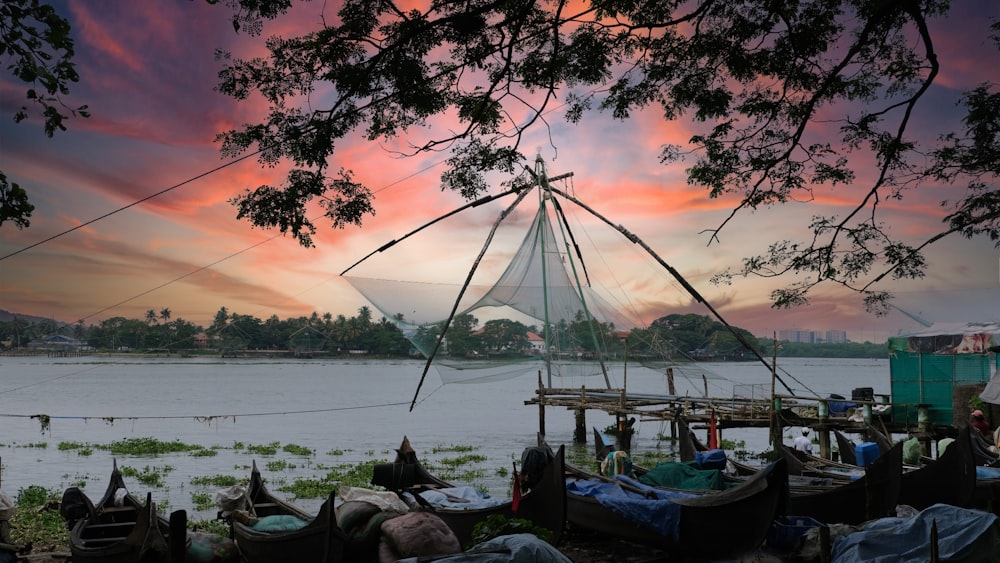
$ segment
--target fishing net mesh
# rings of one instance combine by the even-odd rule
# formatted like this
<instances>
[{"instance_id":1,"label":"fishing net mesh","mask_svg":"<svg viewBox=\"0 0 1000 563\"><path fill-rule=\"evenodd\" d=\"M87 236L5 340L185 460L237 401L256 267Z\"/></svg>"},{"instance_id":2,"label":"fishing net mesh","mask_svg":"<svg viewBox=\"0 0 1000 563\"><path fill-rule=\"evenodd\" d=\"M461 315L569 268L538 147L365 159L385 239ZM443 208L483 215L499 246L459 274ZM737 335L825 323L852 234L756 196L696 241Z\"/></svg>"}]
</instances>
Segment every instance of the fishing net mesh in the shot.
<instances>
[{"instance_id":1,"label":"fishing net mesh","mask_svg":"<svg viewBox=\"0 0 1000 563\"><path fill-rule=\"evenodd\" d=\"M349 275L343 277L386 317L394 322L424 357L434 357L434 365L444 382L483 382L540 372L558 377L584 377L601 374L607 369L594 360L607 358L608 339L616 338L617 331L632 329L636 324L620 313L587 283L585 267L579 256L572 255L571 234L552 208L542 202L518 248L497 280L490 284L433 283L380 279ZM435 350L441 328L450 317L451 321L440 347Z\"/></svg>"}]
</instances>

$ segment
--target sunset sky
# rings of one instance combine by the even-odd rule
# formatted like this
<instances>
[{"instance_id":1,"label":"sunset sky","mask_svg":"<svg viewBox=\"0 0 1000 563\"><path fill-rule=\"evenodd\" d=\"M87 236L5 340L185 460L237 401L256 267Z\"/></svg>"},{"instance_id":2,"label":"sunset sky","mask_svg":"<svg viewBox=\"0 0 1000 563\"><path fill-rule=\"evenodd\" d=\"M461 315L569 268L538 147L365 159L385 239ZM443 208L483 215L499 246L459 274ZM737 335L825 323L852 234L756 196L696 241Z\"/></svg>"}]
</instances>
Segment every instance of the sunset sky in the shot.
<instances>
[{"instance_id":1,"label":"sunset sky","mask_svg":"<svg viewBox=\"0 0 1000 563\"><path fill-rule=\"evenodd\" d=\"M15 125L11 116L24 104L25 86L0 72L0 170L27 190L36 209L26 230L5 223L0 229L0 310L90 324L115 316L142 318L146 310L169 308L173 316L207 326L221 306L239 314L283 318L327 312L352 316L367 302L338 274L381 245L465 203L459 195L440 191L445 154L399 159L387 145L352 138L340 144L331 168L345 167L376 191L376 215L360 226L337 231L319 221L314 249L238 220L229 199L262 183L280 183L286 168L262 169L253 158L210 172L230 162L221 158L215 134L259 119L266 108L258 98L240 102L213 91L221 65L213 56L216 49L231 50L237 57L264 56L263 39L234 34L228 9L199 0L53 2L72 24L80 82L72 87L69 106L89 105L91 119L70 119L67 130L47 139L37 118ZM865 312L858 296L829 287L814 294L812 305L788 311L770 309L769 292L790 280L737 279L732 286L711 286L708 278L779 239L801 237L809 216L851 203L855 194L819 189L815 201L739 214L711 246L706 231L722 223L734 201L709 199L703 189L686 184L683 164L662 166L658 157L663 144L684 142L692 133L685 123L665 123L654 110L623 123L593 113L578 127L567 125L558 110L545 117L552 129L538 131L521 146L542 156L550 175L573 172L572 190L598 212L635 233L698 289L728 321L765 337L778 330L846 330L850 339L880 341L889 335L921 328L901 312L877 319ZM897 306L933 322L997 320L1000 313L1000 255L987 239L950 238L928 251L928 277L886 286L897 293ZM950 17L931 21L943 70L936 85L922 103L917 121L929 139L955 127L957 94L985 81L1000 83L1000 58L988 40L987 26L1000 16L1000 3L958 0ZM358 267L358 274L460 284L506 200L450 219ZM609 229L593 229L585 211L573 210L580 223L576 236L606 251L592 261L603 282L621 284L630 306L645 323L671 312L709 313L684 295L635 248ZM951 187L884 203L893 233L914 245L941 228L940 200L961 196ZM313 30L322 15L333 20L336 2L311 2L265 29L265 36ZM174 189L35 247L38 242L177 185ZM519 235L503 234L494 244L498 252L515 250ZM505 258L490 256L483 270L502 268ZM526 209L510 221L523 226L531 215Z\"/></svg>"}]
</instances>

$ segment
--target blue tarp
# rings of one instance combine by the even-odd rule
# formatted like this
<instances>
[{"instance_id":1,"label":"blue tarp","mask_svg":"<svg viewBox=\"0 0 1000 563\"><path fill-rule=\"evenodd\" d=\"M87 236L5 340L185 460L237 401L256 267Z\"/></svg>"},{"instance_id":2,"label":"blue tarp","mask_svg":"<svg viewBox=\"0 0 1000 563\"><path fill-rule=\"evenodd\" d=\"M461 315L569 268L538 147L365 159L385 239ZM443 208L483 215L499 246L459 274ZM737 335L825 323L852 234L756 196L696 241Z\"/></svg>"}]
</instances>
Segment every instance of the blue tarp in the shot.
<instances>
[{"instance_id":1,"label":"blue tarp","mask_svg":"<svg viewBox=\"0 0 1000 563\"><path fill-rule=\"evenodd\" d=\"M1000 468L996 467L990 467L976 466L976 476L977 480L983 480L996 479L1000 478Z\"/></svg>"},{"instance_id":2,"label":"blue tarp","mask_svg":"<svg viewBox=\"0 0 1000 563\"><path fill-rule=\"evenodd\" d=\"M674 541L678 541L681 506L670 501L676 498L689 498L698 495L674 491L669 491L648 486L634 479L619 475L614 479L627 486L652 493L657 498L648 498L637 492L624 489L619 483L594 480L567 480L567 490L573 493L594 498L617 514Z\"/></svg>"},{"instance_id":3,"label":"blue tarp","mask_svg":"<svg viewBox=\"0 0 1000 563\"><path fill-rule=\"evenodd\" d=\"M832 563L852 563L862 561L874 563L925 563L930 557L930 532L932 523L936 521L938 536L938 552L940 560L952 562L983 562L994 561L1000 549L1000 520L993 514L938 503L909 518L882 518L866 524L861 531L838 538L833 546Z\"/></svg>"}]
</instances>

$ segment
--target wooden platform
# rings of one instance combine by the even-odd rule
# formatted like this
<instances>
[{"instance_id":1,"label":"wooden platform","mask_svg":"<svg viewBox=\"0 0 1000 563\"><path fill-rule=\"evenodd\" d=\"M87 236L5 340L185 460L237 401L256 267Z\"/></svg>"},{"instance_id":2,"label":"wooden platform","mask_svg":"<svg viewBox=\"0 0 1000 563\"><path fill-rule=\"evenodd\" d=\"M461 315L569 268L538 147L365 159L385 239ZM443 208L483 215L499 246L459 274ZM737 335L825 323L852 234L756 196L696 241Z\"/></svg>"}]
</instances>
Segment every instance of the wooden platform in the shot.
<instances>
[{"instance_id":1,"label":"wooden platform","mask_svg":"<svg viewBox=\"0 0 1000 563\"><path fill-rule=\"evenodd\" d=\"M627 432L633 420L670 422L681 414L692 426L706 428L712 418L718 431L730 428L768 428L780 442L783 428L793 426L809 427L817 432L821 456L830 457L830 431L835 430L848 433L862 433L871 425L887 436L902 434L919 437L925 444L925 450L929 450L930 442L944 436L947 428L893 422L890 417L892 409L887 396L878 396L874 401L865 401L784 395L763 398L743 397L701 397L629 393L622 389L546 388L540 384L534 397L526 400L525 404L539 406L539 431L545 433L544 411L549 407L562 407L576 412L575 440L581 444L590 438L585 421L587 410L599 410L617 418L619 431ZM854 403L849 413L833 413L830 403ZM623 449L629 449L630 443L625 441Z\"/></svg>"}]
</instances>

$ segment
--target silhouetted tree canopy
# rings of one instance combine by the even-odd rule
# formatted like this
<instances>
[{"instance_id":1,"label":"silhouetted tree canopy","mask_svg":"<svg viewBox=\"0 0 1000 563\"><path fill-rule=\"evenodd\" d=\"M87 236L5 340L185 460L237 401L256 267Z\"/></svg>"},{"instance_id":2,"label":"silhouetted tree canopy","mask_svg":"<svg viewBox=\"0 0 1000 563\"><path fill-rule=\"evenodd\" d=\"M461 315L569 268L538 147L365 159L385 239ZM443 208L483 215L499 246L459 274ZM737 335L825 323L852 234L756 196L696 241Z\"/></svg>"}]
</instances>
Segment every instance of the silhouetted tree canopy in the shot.
<instances>
[{"instance_id":1,"label":"silhouetted tree canopy","mask_svg":"<svg viewBox=\"0 0 1000 563\"><path fill-rule=\"evenodd\" d=\"M74 45L68 21L59 15L53 7L35 0L4 0L0 5L0 63L18 80L28 85L25 95L28 105L21 106L14 115L14 122L22 122L34 109L43 117L45 135L52 137L57 130L66 130L65 122L70 116L89 117L86 105L74 108L65 105L63 97L69 95L69 85L80 80L73 63ZM11 220L19 229L28 227L34 207L29 201L27 191L15 182L9 182L5 174L0 170L0 225Z\"/></svg>"},{"instance_id":2,"label":"silhouetted tree canopy","mask_svg":"<svg viewBox=\"0 0 1000 563\"><path fill-rule=\"evenodd\" d=\"M885 278L920 278L925 272L924 247L950 233L1000 239L1000 196L995 185L1000 164L1000 95L987 83L955 100L967 110L964 131L943 131L936 147L923 146L910 136L915 117L938 103L925 99L942 65L935 44L935 23L949 14L950 2L939 0L882 1L820 0L810 2L697 0L684 2L480 0L433 2L421 9L404 9L397 2L348 0L336 15L300 36L268 38L269 57L246 60L226 58L218 89L240 100L257 93L271 104L259 122L220 135L223 155L234 156L256 149L264 165L287 159L296 165L282 186L261 186L234 199L240 218L290 234L309 247L316 226L305 214L306 203L318 200L332 226L359 223L373 210L370 188L353 181L349 171L332 166L338 140L357 132L374 141L399 138L444 116L453 119L453 127L421 129L422 141L410 145L409 154L448 150L450 157L441 184L471 199L489 193L488 174L518 175L525 161L520 140L529 129L547 126L545 112L565 103L568 121L581 122L591 110L605 111L624 121L646 107L658 107L664 120L690 119L702 125L686 146L664 146L662 163L689 158L688 183L705 187L713 198L732 193L740 199L727 218L710 230L713 243L735 215L767 206L811 199L816 186L835 186L855 203L846 215L810 217L811 238L774 241L764 253L744 259L743 267L715 277L720 284L737 275L775 277L794 273L793 281L771 294L775 307L806 304L810 290L822 283L840 284L862 294L870 311L885 313L891 296L874 285ZM959 197L941 204L948 213L941 232L916 245L901 241L880 218L883 204L931 182L954 184ZM289 8L291 1L230 0L236 27L260 33L266 21ZM998 22L983 22L982 39L997 41Z\"/></svg>"}]
</instances>

